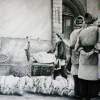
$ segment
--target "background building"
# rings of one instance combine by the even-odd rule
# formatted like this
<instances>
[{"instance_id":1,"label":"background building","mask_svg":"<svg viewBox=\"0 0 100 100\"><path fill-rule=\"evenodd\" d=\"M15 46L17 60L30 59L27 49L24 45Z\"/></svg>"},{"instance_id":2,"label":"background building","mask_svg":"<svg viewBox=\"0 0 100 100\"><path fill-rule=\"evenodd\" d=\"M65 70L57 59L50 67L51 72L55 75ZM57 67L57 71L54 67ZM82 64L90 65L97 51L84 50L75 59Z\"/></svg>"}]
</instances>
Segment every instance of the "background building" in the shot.
<instances>
[{"instance_id":1,"label":"background building","mask_svg":"<svg viewBox=\"0 0 100 100\"><path fill-rule=\"evenodd\" d=\"M100 0L0 0L0 48L0 53L3 54L7 55L9 58L11 63L14 63L19 62L24 64L26 60L25 59L25 51L24 51L26 44L26 36L28 36L30 37L31 47L30 52L31 50L31 55L35 52L43 51L47 51L51 49L55 45L56 39L56 33L63 33L66 39L68 39L70 35L70 34L74 28L74 19L79 15L85 15L83 14L87 11L93 14L98 16L100 19Z\"/></svg>"}]
</instances>

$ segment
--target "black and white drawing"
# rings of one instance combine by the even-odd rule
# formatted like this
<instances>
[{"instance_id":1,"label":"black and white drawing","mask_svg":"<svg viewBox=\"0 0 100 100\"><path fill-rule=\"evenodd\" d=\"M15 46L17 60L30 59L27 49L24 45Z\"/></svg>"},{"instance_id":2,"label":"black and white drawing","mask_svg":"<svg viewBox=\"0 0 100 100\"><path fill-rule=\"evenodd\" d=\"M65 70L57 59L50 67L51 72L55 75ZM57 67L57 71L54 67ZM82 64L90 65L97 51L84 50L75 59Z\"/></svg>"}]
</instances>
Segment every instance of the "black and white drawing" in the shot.
<instances>
[{"instance_id":1,"label":"black and white drawing","mask_svg":"<svg viewBox=\"0 0 100 100\"><path fill-rule=\"evenodd\" d=\"M0 0L0 100L12 100L16 99L17 100L55 100L100 100L100 0Z\"/></svg>"}]
</instances>

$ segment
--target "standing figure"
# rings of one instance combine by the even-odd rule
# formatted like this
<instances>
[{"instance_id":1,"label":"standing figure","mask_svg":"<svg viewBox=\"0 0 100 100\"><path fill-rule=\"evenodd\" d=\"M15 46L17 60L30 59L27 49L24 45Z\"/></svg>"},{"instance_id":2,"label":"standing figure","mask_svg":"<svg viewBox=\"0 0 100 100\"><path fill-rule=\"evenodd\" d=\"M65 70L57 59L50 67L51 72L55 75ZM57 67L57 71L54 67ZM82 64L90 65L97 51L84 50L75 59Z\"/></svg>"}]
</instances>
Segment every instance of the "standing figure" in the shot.
<instances>
[{"instance_id":1,"label":"standing figure","mask_svg":"<svg viewBox=\"0 0 100 100\"><path fill-rule=\"evenodd\" d=\"M78 76L79 80L79 84L80 94L81 100L90 100L92 98L97 96L98 94L98 88L99 84L98 77L98 53L96 49L95 48L96 43L97 45L98 39L98 27L93 24L96 20L96 18L94 18L91 14L87 13L85 15L85 26L81 31L78 38L75 46L75 50L79 50L80 51L79 62Z\"/></svg>"},{"instance_id":2,"label":"standing figure","mask_svg":"<svg viewBox=\"0 0 100 100\"><path fill-rule=\"evenodd\" d=\"M27 61L31 60L30 59L30 43L28 35L26 38L27 43L27 47L25 48L26 58L27 56Z\"/></svg>"},{"instance_id":3,"label":"standing figure","mask_svg":"<svg viewBox=\"0 0 100 100\"><path fill-rule=\"evenodd\" d=\"M75 97L78 98L79 98L79 93L80 93L79 89L80 91L79 86L79 80L78 76L79 62L79 51L75 51L74 48L78 37L80 33L83 28L84 21L84 17L83 16L80 16L76 17L74 22L78 21L78 19L81 19L82 23L80 24L78 28L73 30L70 36L70 54L72 66L71 67L71 74L73 75L74 81L74 85L75 83L74 87Z\"/></svg>"},{"instance_id":4,"label":"standing figure","mask_svg":"<svg viewBox=\"0 0 100 100\"><path fill-rule=\"evenodd\" d=\"M67 74L65 70L66 70L65 66L66 62L66 46L61 37L59 37L61 36L57 34L58 38L57 37L57 42L55 48L55 58L56 56L55 68L53 74L53 79L57 78L55 77L59 75L60 75L64 77L65 78L67 78Z\"/></svg>"}]
</instances>

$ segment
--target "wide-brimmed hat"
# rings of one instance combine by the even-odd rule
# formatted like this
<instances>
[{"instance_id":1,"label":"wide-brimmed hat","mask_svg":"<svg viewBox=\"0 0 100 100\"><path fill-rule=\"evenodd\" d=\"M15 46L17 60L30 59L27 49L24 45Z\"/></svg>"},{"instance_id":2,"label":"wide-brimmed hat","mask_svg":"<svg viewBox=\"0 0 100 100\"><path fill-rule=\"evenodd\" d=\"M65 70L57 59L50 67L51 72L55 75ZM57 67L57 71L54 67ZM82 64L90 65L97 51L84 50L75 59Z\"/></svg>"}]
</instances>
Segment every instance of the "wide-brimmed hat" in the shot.
<instances>
[{"instance_id":1,"label":"wide-brimmed hat","mask_svg":"<svg viewBox=\"0 0 100 100\"><path fill-rule=\"evenodd\" d=\"M85 18L85 22L88 24L91 24L95 22L98 18L97 17L92 15L93 14L87 13L85 13L84 18Z\"/></svg>"}]
</instances>

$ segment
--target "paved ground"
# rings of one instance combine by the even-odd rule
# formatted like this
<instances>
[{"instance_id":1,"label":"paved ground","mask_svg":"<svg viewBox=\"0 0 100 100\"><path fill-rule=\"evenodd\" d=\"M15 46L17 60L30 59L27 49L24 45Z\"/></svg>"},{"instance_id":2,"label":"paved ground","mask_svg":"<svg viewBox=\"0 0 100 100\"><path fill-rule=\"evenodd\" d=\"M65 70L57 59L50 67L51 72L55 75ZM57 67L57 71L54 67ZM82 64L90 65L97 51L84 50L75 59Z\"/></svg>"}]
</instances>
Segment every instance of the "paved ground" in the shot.
<instances>
[{"instance_id":1,"label":"paved ground","mask_svg":"<svg viewBox=\"0 0 100 100\"><path fill-rule=\"evenodd\" d=\"M59 96L43 96L43 95L35 95L35 94L25 94L24 96L14 96L14 95L10 96L9 95L7 96L7 95L0 95L0 100L78 100L78 99L74 99L74 98L68 98L68 97L59 97ZM96 99L95 100L100 100L100 98ZM93 100L94 100L94 99Z\"/></svg>"},{"instance_id":2,"label":"paved ground","mask_svg":"<svg viewBox=\"0 0 100 100\"><path fill-rule=\"evenodd\" d=\"M11 95L13 96L5 95L0 95L0 100L77 100L73 98L64 97L54 96L46 96L33 94L26 94L23 96L17 96Z\"/></svg>"}]
</instances>

